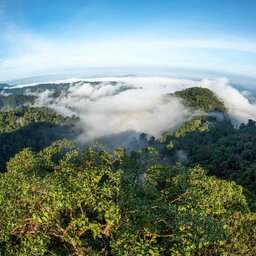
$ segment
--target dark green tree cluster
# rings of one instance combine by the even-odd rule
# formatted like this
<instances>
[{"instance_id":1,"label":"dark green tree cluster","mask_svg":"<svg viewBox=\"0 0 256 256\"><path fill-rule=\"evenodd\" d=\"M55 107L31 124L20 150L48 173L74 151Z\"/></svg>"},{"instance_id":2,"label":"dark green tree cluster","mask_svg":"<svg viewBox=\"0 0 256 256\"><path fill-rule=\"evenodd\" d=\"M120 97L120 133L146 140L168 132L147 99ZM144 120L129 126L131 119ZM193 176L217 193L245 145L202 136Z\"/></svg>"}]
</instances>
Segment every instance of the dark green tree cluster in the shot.
<instances>
[{"instance_id":1,"label":"dark green tree cluster","mask_svg":"<svg viewBox=\"0 0 256 256\"><path fill-rule=\"evenodd\" d=\"M31 147L33 150L38 151L49 145L54 141L66 138L73 139L77 136L77 130L75 129L76 117L64 117L47 108L20 107L20 108L10 111L0 112L0 170L3 171L6 163L9 159L25 147Z\"/></svg>"},{"instance_id":2,"label":"dark green tree cluster","mask_svg":"<svg viewBox=\"0 0 256 256\"><path fill-rule=\"evenodd\" d=\"M206 123L207 116L195 116L197 117L193 117L190 121L187 122L178 129L175 131L174 136L176 137L180 137L184 136L188 133L196 131L202 132L207 131L209 130L209 126L207 122Z\"/></svg>"},{"instance_id":3,"label":"dark green tree cluster","mask_svg":"<svg viewBox=\"0 0 256 256\"><path fill-rule=\"evenodd\" d=\"M170 95L173 95L183 99L183 102L185 106L197 109L204 110L205 112L214 111L220 111L224 113L227 111L223 103L217 97L212 91L206 88L196 87L191 87L193 88L189 88L179 91L178 91Z\"/></svg>"},{"instance_id":4,"label":"dark green tree cluster","mask_svg":"<svg viewBox=\"0 0 256 256\"><path fill-rule=\"evenodd\" d=\"M187 153L187 160L184 164L191 167L195 166L199 164L204 167L208 171L210 175L215 175L221 178L233 180L242 185L254 194L256 194L256 122L250 119L247 124L243 124L238 128L234 128L234 127L229 120L212 122L207 119L208 129L204 130L188 129L186 128L192 126L190 122L185 124L172 135L164 136L165 140L161 139L157 141L166 146L161 152L163 158L169 157L171 163L177 161L176 154L181 150ZM156 140L154 146L157 147ZM182 136L176 136L181 134L182 130ZM170 148L170 144L173 146Z\"/></svg>"},{"instance_id":5,"label":"dark green tree cluster","mask_svg":"<svg viewBox=\"0 0 256 256\"><path fill-rule=\"evenodd\" d=\"M0 112L0 132L11 132L17 130L30 124L33 123L47 122L53 124L59 124L64 123L66 124L71 123L77 118L73 117L71 118L67 117L63 117L63 116L58 114L52 110L44 107L40 108L31 107L25 106L24 106L17 109L9 111L6 111Z\"/></svg>"},{"instance_id":6,"label":"dark green tree cluster","mask_svg":"<svg viewBox=\"0 0 256 256\"><path fill-rule=\"evenodd\" d=\"M88 148L84 151L76 147L71 141L58 141L38 153L25 149L10 160L7 166L7 172L0 175L0 227L0 255L156 255L255 255L256 251L256 214L251 211L246 201L242 188L234 183L207 176L202 168L196 167L189 169L179 165L172 166L159 163L157 151L151 147L127 155L124 149L119 148L112 153L102 149Z\"/></svg>"}]
</instances>

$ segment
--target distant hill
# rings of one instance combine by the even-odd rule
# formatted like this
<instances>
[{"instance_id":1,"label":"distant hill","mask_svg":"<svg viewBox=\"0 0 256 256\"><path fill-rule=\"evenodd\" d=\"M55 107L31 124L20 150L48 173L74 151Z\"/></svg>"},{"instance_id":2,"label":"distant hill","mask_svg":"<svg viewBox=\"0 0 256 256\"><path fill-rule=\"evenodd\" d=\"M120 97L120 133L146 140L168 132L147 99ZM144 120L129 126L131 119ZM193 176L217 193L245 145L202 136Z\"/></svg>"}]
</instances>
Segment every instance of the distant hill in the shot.
<instances>
[{"instance_id":1,"label":"distant hill","mask_svg":"<svg viewBox=\"0 0 256 256\"><path fill-rule=\"evenodd\" d=\"M0 110L3 111L14 109L18 107L26 105L33 104L36 98L35 96L29 95L11 95L3 96L5 95L0 95Z\"/></svg>"},{"instance_id":2,"label":"distant hill","mask_svg":"<svg viewBox=\"0 0 256 256\"><path fill-rule=\"evenodd\" d=\"M28 93L41 93L47 90L49 90L53 92L52 98L53 97L59 97L61 93L68 91L69 88L78 84L87 83L87 82L79 81L78 82L72 83L43 83L35 85L26 86L22 87L12 87L5 89L5 93L11 94L14 95L23 95ZM100 84L102 82L96 82L98 81L94 82L89 82L92 86L95 86Z\"/></svg>"},{"instance_id":3,"label":"distant hill","mask_svg":"<svg viewBox=\"0 0 256 256\"><path fill-rule=\"evenodd\" d=\"M3 132L12 132L19 129L32 123L37 123L46 122L57 125L62 124L66 124L68 125L73 123L77 120L76 119L75 117L62 117L64 116L58 114L52 110L45 107L38 108L25 106L23 106L14 110L6 111L1 111L0 114L0 133Z\"/></svg>"},{"instance_id":4,"label":"distant hill","mask_svg":"<svg viewBox=\"0 0 256 256\"><path fill-rule=\"evenodd\" d=\"M7 88L5 87L9 87L11 86L5 83L0 83L0 89Z\"/></svg>"},{"instance_id":5,"label":"distant hill","mask_svg":"<svg viewBox=\"0 0 256 256\"><path fill-rule=\"evenodd\" d=\"M6 111L0 111L0 172L5 170L5 165L8 160L22 149L28 147L36 151L40 150L49 145L54 141L65 138L74 139L77 135L74 125L78 118L72 117L65 117L58 114L52 110L44 107L39 108L24 106L12 110Z\"/></svg>"},{"instance_id":6,"label":"distant hill","mask_svg":"<svg viewBox=\"0 0 256 256\"><path fill-rule=\"evenodd\" d=\"M173 95L183 99L183 102L185 106L190 107L197 109L201 109L207 112L212 111L220 111L226 113L227 109L225 108L224 103L220 101L214 93L210 90L206 88L196 87L191 87L193 88L189 88L179 91L178 91L170 95Z\"/></svg>"}]
</instances>

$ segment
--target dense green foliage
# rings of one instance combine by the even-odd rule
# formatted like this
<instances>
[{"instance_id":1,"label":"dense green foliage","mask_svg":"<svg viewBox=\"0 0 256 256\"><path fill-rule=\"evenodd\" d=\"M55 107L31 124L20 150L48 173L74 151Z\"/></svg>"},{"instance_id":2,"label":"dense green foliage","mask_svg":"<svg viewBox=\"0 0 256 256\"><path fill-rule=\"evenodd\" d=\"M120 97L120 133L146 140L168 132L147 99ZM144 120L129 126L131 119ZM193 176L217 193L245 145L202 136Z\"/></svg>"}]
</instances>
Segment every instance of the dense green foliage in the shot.
<instances>
[{"instance_id":1,"label":"dense green foliage","mask_svg":"<svg viewBox=\"0 0 256 256\"><path fill-rule=\"evenodd\" d=\"M47 108L41 108L25 107L21 107L15 110L0 112L0 132L11 132L19 129L28 125L32 123L45 122L51 123L52 124L71 123L75 118L64 117L61 115L59 115L55 112L54 111Z\"/></svg>"},{"instance_id":2,"label":"dense green foliage","mask_svg":"<svg viewBox=\"0 0 256 256\"><path fill-rule=\"evenodd\" d=\"M181 127L175 131L175 137L181 137L185 135L190 132L199 131L204 132L202 131L207 131L209 130L209 126L207 122L205 122L206 120L206 116L197 116L191 119L191 120L187 122Z\"/></svg>"},{"instance_id":3,"label":"dense green foliage","mask_svg":"<svg viewBox=\"0 0 256 256\"><path fill-rule=\"evenodd\" d=\"M41 108L21 107L12 111L0 112L0 169L2 172L5 168L5 163L13 156L25 147L31 147L33 150L38 151L51 144L53 141L66 138L73 139L76 135L76 131L74 126L76 119L75 117L64 117L55 113L55 112L46 108Z\"/></svg>"},{"instance_id":4,"label":"dense green foliage","mask_svg":"<svg viewBox=\"0 0 256 256\"><path fill-rule=\"evenodd\" d=\"M188 131L187 127L189 123L180 128L178 131L185 131L181 136L177 136L177 131L174 135L170 134L166 137L165 135L157 142L165 145L165 148L161 152L163 158L171 159L169 163L177 161L177 152L182 151L187 153L187 160L183 163L189 166L195 166L199 164L209 171L209 175L215 175L222 178L233 180L242 185L256 195L256 149L255 145L256 141L256 122L251 120L247 124L243 124L238 128L236 130L228 119L217 121L210 117L203 122L208 124L209 129L204 131L192 129ZM172 145L171 150L168 150L170 142ZM154 147L158 148L156 140Z\"/></svg>"},{"instance_id":5,"label":"dense green foliage","mask_svg":"<svg viewBox=\"0 0 256 256\"><path fill-rule=\"evenodd\" d=\"M193 88L189 88L179 91L176 92L172 95L179 97L183 99L183 102L186 106L198 109L201 109L207 112L209 111L213 111L217 110L222 112L226 112L226 109L223 103L217 97L212 91L206 88L196 87L191 87Z\"/></svg>"},{"instance_id":6,"label":"dense green foliage","mask_svg":"<svg viewBox=\"0 0 256 256\"><path fill-rule=\"evenodd\" d=\"M112 153L106 151L89 148L84 152L68 141L55 143L37 154L26 148L8 162L7 166L8 172L1 175L0 180L0 212L1 216L0 249L2 255L189 255L256 255L256 237L252 236L256 228L256 214L251 212L245 198L241 187L232 182L221 181L216 178L206 176L204 171L199 167L188 169L180 165L170 166L157 163L157 152L150 147L138 152L132 152L128 157L123 149L118 149Z\"/></svg>"},{"instance_id":7,"label":"dense green foliage","mask_svg":"<svg viewBox=\"0 0 256 256\"><path fill-rule=\"evenodd\" d=\"M151 146L137 151L129 151L123 148L118 148L111 153L100 146L83 149L68 139L74 139L78 132L75 128L76 117L64 117L47 108L16 107L27 103L26 99L19 101L4 98L4 109L9 103L11 110L0 113L0 170L5 172L0 173L0 255L36 256L41 255L121 255L243 255L256 256L256 122L250 120L236 129L228 117L224 106L210 90L201 88L190 88L174 94L183 99L185 105L192 108L204 110L206 114L194 117L174 131L166 131L158 141L153 137L148 140L147 134L140 134L138 144ZM63 91L68 90L70 84L60 84L60 88L52 84L47 84L29 88L31 93L46 90L53 90L53 97L57 97ZM11 92L19 98L28 88L16 88Z\"/></svg>"}]
</instances>

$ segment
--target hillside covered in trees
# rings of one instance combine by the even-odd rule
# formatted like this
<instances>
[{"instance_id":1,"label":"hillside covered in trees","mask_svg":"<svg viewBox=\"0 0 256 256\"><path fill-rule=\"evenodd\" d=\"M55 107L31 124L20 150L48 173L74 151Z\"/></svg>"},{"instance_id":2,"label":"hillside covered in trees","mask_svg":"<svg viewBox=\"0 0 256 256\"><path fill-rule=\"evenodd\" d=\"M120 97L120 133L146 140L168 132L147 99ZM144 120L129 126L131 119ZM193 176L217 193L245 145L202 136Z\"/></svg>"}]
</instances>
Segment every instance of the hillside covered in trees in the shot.
<instances>
[{"instance_id":1,"label":"hillside covered in trees","mask_svg":"<svg viewBox=\"0 0 256 256\"><path fill-rule=\"evenodd\" d=\"M79 141L79 147L76 142L79 132L78 117L65 117L46 107L26 106L13 104L10 109L0 112L0 246L0 255L78 255L247 255L252 256L256 254L256 123L252 120L235 128L223 102L209 89L195 87L176 92L172 95L180 98L184 105L196 111L200 110L200 115L195 115L174 130L167 129L159 139L142 133L137 139L145 146L139 150L119 147L112 151L107 150L104 145L98 144L89 147ZM30 90L43 90L44 86L53 88L56 97L60 95L60 88L54 89L54 85L46 84ZM13 95L22 96L26 89L16 88ZM64 91L69 91L68 84L60 84Z\"/></svg>"},{"instance_id":2,"label":"hillside covered in trees","mask_svg":"<svg viewBox=\"0 0 256 256\"><path fill-rule=\"evenodd\" d=\"M196 87L191 87L193 88L189 88L179 91L178 91L173 94L170 94L179 97L183 99L183 103L187 106L193 108L206 111L206 112L211 111L220 111L224 113L227 111L223 103L216 96L212 91L206 88Z\"/></svg>"},{"instance_id":3,"label":"hillside covered in trees","mask_svg":"<svg viewBox=\"0 0 256 256\"><path fill-rule=\"evenodd\" d=\"M12 110L0 112L0 165L1 171L4 171L6 162L13 156L21 150L28 147L36 151L43 149L45 147L50 145L53 141L66 138L73 139L75 138L77 132L74 126L77 118L73 117L63 117L52 110L44 107L40 108L21 106L23 107L16 108Z\"/></svg>"}]
</instances>

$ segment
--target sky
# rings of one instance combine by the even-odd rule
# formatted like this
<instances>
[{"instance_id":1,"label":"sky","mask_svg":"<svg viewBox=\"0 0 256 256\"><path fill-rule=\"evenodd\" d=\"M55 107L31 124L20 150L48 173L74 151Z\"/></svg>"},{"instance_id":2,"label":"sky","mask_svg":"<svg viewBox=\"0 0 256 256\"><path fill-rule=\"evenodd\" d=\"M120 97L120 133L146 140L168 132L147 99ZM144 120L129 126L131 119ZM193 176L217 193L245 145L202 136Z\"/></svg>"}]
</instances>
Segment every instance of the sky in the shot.
<instances>
[{"instance_id":1,"label":"sky","mask_svg":"<svg viewBox=\"0 0 256 256\"><path fill-rule=\"evenodd\" d=\"M88 75L92 73L105 74L144 74L158 75L162 73L166 75L179 71L186 70L187 73L213 73L222 76L240 76L256 78L256 0L250 0L154 0L105 1L101 0L21 0L0 0L0 82L24 78L60 74L58 75L77 74Z\"/></svg>"}]
</instances>

